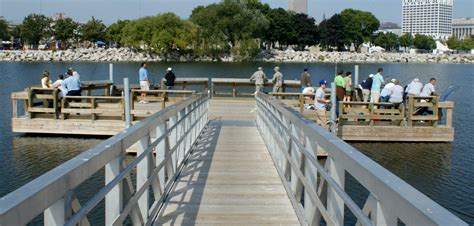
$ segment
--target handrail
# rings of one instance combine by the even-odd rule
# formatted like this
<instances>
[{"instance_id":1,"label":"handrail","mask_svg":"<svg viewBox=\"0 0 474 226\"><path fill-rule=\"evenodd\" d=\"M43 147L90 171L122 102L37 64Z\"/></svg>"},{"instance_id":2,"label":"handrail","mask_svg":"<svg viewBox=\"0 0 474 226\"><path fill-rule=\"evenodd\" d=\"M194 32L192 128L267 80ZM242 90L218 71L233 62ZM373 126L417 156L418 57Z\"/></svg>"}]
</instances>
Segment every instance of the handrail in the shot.
<instances>
[{"instance_id":1,"label":"handrail","mask_svg":"<svg viewBox=\"0 0 474 226\"><path fill-rule=\"evenodd\" d=\"M187 85L188 86L203 87L202 91L203 90L207 90L208 88L209 78L190 78L182 77L180 78L176 78L174 86L177 87L177 86L181 86L183 90L186 90ZM163 78L161 80L161 87L163 90L166 86L165 84L166 80L167 79Z\"/></svg>"},{"instance_id":2,"label":"handrail","mask_svg":"<svg viewBox=\"0 0 474 226\"><path fill-rule=\"evenodd\" d=\"M467 225L466 223L372 160L354 148L326 130L313 123L292 108L285 105L263 93L258 93L256 97L257 101L257 126L267 146L292 203L302 224L311 225L318 225L323 218L328 225L344 225L344 208L346 207L351 211L361 225L398 225L399 221L407 225ZM346 173L350 175L370 192L363 207L359 207L345 191ZM328 155L325 166L321 165L316 158L316 154L319 147L327 151Z\"/></svg>"},{"instance_id":3,"label":"handrail","mask_svg":"<svg viewBox=\"0 0 474 226\"><path fill-rule=\"evenodd\" d=\"M237 90L238 87L246 87L248 88L255 87L255 83L249 79L237 78L211 78L211 96L213 99L215 95L231 95L233 99L239 96L250 96L254 94L254 91ZM282 89L284 93L287 88L300 88L301 86L299 80L284 80L282 84ZM232 87L232 92L226 91L220 91L215 88L221 86ZM274 82L267 80L264 85L266 87L272 87Z\"/></svg>"},{"instance_id":4,"label":"handrail","mask_svg":"<svg viewBox=\"0 0 474 226\"><path fill-rule=\"evenodd\" d=\"M57 167L0 199L0 225L25 225L44 211L44 225L74 225L85 220L88 212L101 201L105 198L105 219L106 225L120 224L119 220L123 220L130 215L133 223L150 225L154 215L158 210L179 173L181 168L208 120L208 97L204 95L194 95L178 103L158 112ZM106 184L102 189L81 207L71 203L78 203L77 199L71 199L70 193L78 186L104 167ZM137 146L137 158L126 166L123 160L125 150L133 146ZM130 178L132 168L136 168L137 177L135 186ZM151 204L147 191L152 191L155 201Z\"/></svg>"}]
</instances>

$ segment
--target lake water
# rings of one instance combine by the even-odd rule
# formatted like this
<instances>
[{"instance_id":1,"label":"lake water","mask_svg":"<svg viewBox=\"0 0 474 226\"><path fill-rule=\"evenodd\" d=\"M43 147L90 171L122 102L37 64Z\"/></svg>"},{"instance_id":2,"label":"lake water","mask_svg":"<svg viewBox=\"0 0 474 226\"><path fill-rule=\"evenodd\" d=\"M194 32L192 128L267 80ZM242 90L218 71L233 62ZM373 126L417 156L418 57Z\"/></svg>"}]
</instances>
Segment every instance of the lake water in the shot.
<instances>
[{"instance_id":1,"label":"lake water","mask_svg":"<svg viewBox=\"0 0 474 226\"><path fill-rule=\"evenodd\" d=\"M474 109L472 98L474 89L474 65L406 64L362 64L360 68L361 81L370 73L375 73L378 67L384 68L384 76L396 78L405 83L415 77L420 78L425 84L432 76L438 79L436 88L440 93L452 84L460 87L447 99L455 102L454 119L455 141L451 143L394 143L364 142L350 143L362 152L470 224L474 224L474 141L472 133L474 132L474 118L472 113ZM69 67L75 68L81 75L81 81L108 79L108 63L24 63L0 62L0 105L3 109L0 114L0 197L5 195L58 165L72 158L82 151L102 141L105 137L55 136L31 136L11 133L11 92L22 90L26 87L39 84L43 70L48 70L53 80ZM271 63L150 63L148 68L151 80L158 81L164 74L166 68L172 67L178 77L225 77L248 78L259 66L263 66L267 75L272 75L272 68L278 64ZM298 78L304 67L309 68L314 85L321 79L332 80L335 68L335 64L303 64L285 63L279 65L286 80ZM120 63L114 65L115 82L121 84L124 77L129 77L132 83L138 83L137 72L139 63ZM354 64L343 64L337 67L353 72ZM93 179L91 184L104 183L102 178ZM98 212L96 222L102 222ZM94 189L89 189L88 193L92 194Z\"/></svg>"}]
</instances>

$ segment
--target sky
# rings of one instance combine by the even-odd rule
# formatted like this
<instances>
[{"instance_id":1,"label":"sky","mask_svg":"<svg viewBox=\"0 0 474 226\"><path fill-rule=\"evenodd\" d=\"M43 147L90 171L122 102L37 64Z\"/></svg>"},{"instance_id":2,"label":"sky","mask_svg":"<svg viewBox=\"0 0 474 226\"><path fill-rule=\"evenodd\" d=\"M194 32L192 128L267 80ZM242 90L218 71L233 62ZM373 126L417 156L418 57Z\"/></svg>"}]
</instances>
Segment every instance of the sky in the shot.
<instances>
[{"instance_id":1,"label":"sky","mask_svg":"<svg viewBox=\"0 0 474 226\"><path fill-rule=\"evenodd\" d=\"M216 0L0 0L0 13L5 19L14 23L20 23L26 15L33 13L38 13L51 16L58 12L62 12L77 21L81 22L85 22L93 16L108 25L120 19L133 19L145 16L154 15L165 12L173 12L183 18L188 18L195 7L199 5L205 5L220 1ZM308 14L313 17L318 21L322 20L324 14L328 18L334 14L339 12L346 8L353 8L371 12L382 22L390 22L401 23L401 4L402 0L308 0ZM474 17L474 0L454 0L453 17ZM269 3L272 8L280 7L286 9L288 6L287 0L262 0L262 2Z\"/></svg>"}]
</instances>

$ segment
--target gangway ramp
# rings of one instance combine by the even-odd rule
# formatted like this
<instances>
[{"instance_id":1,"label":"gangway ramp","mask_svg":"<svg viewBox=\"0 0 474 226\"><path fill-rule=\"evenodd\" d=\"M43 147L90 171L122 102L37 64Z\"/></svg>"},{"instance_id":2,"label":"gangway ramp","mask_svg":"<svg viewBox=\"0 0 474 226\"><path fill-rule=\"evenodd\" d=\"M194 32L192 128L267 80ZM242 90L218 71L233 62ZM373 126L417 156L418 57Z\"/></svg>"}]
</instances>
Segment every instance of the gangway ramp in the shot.
<instances>
[{"instance_id":1,"label":"gangway ramp","mask_svg":"<svg viewBox=\"0 0 474 226\"><path fill-rule=\"evenodd\" d=\"M188 160L175 186L170 193L154 225L179 225L212 224L222 225L235 224L244 224L299 225L296 215L264 143L254 123L250 121L212 120L201 138L204 142L198 144Z\"/></svg>"}]
</instances>

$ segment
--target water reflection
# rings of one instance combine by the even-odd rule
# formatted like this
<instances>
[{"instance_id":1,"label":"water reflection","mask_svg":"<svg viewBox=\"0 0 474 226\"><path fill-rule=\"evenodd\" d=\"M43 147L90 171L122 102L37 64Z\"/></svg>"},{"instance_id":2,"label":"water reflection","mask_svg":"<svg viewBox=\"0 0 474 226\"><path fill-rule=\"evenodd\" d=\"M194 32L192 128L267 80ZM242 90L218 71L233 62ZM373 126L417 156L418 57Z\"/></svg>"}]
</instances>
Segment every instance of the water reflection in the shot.
<instances>
[{"instance_id":1,"label":"water reflection","mask_svg":"<svg viewBox=\"0 0 474 226\"><path fill-rule=\"evenodd\" d=\"M420 190L427 186L431 187L431 189L437 189L442 182L444 178L448 175L451 168L451 155L453 148L452 143L384 143L373 142L369 143L350 143L356 148L387 169L413 186Z\"/></svg>"},{"instance_id":2,"label":"water reflection","mask_svg":"<svg viewBox=\"0 0 474 226\"><path fill-rule=\"evenodd\" d=\"M17 137L14 137L12 143L12 153L11 153L13 172L16 176L15 181L11 181L11 187L18 187L25 183L25 181L29 181L37 177L72 158L76 156L83 151L92 147L102 141L101 139L87 139L66 137L42 137L21 136ZM6 189L11 191L15 189Z\"/></svg>"}]
</instances>

